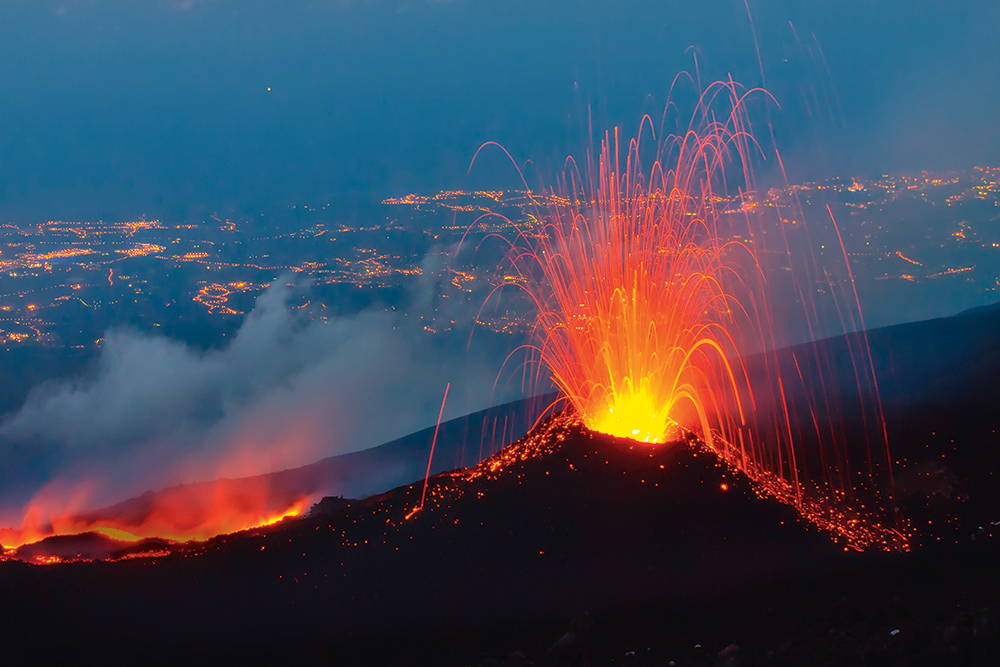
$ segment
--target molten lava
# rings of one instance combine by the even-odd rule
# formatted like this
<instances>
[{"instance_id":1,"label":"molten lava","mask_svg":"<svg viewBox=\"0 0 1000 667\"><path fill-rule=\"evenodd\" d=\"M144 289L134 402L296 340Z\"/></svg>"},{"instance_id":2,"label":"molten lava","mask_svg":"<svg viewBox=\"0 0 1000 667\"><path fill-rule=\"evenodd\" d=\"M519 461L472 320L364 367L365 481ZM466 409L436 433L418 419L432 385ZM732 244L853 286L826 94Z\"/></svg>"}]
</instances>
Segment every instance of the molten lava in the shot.
<instances>
[{"instance_id":1,"label":"molten lava","mask_svg":"<svg viewBox=\"0 0 1000 667\"><path fill-rule=\"evenodd\" d=\"M148 537L180 542L203 540L222 534L271 525L289 517L299 516L307 509L309 500L306 496L289 497L284 494L272 494L259 477L241 480L218 480L214 482L181 486L145 495L109 508L79 514L50 510L43 498L36 499L27 509L22 525L15 529L0 529L0 544L6 552L50 537L96 533L121 542L137 542Z\"/></svg>"},{"instance_id":2,"label":"molten lava","mask_svg":"<svg viewBox=\"0 0 1000 667\"><path fill-rule=\"evenodd\" d=\"M596 163L588 156L585 175L569 170L558 187L537 199L539 226L519 226L509 254L513 278L504 283L526 291L537 309L533 364L547 371L565 400L589 429L646 443L672 442L691 432L725 461L823 527L859 523L872 526L875 537L854 542L897 549L906 542L893 526L891 465L874 372L864 333L847 337L850 365L834 363L820 347L778 356L780 322L776 324L769 308L768 274L759 260L768 249L790 267L797 263L782 229L770 238L785 238L785 247L769 248L752 182L751 151L760 148L750 133L744 96L733 82L715 83L703 94L687 130L653 140L651 150L642 136L647 118L623 152L617 128L603 137ZM838 292L827 269L804 262L807 273L794 288L810 330L815 331L819 308L807 298L818 275L824 275L832 293ZM843 254L849 281L838 288L854 301L835 304L844 332L864 328L845 249ZM865 426L863 454L854 450L837 421L856 416ZM858 389L854 399L826 388L844 386L838 374L847 376ZM644 170L641 157L651 155L651 167Z\"/></svg>"},{"instance_id":3,"label":"molten lava","mask_svg":"<svg viewBox=\"0 0 1000 667\"><path fill-rule=\"evenodd\" d=\"M743 276L758 269L754 255L743 241L723 241L717 226L723 199L715 190L731 152L743 146L739 104L735 104L728 123L706 121L702 129L671 138L662 145L650 171L640 172L641 135L630 142L624 170L620 164L618 132L604 138L596 167L591 167L591 193L572 175L568 196L553 198L541 233L521 235L512 260L521 285L525 284L538 309L536 328L541 365L550 370L552 379L591 430L654 444L676 438L679 423L698 429L708 443L744 422L744 404L751 396L734 334L750 318L737 292L746 291Z\"/></svg>"}]
</instances>

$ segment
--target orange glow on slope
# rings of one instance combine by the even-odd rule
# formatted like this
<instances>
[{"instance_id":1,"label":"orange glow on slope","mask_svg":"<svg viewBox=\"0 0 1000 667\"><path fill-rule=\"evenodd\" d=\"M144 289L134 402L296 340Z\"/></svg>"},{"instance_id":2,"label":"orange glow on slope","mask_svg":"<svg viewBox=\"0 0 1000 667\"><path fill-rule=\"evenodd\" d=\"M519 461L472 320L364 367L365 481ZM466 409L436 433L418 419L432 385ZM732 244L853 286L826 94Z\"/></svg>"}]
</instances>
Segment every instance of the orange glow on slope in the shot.
<instances>
[{"instance_id":1,"label":"orange glow on slope","mask_svg":"<svg viewBox=\"0 0 1000 667\"><path fill-rule=\"evenodd\" d=\"M174 487L108 508L86 513L50 511L44 498L37 499L28 507L21 528L0 529L0 545L7 551L54 536L73 535L91 532L124 542L135 542L147 538L157 538L180 542L208 539L215 536L274 524L286 518L303 515L308 506L309 497L291 497L286 494L271 494L265 484L256 478L240 480L219 480L215 482Z\"/></svg>"}]
</instances>

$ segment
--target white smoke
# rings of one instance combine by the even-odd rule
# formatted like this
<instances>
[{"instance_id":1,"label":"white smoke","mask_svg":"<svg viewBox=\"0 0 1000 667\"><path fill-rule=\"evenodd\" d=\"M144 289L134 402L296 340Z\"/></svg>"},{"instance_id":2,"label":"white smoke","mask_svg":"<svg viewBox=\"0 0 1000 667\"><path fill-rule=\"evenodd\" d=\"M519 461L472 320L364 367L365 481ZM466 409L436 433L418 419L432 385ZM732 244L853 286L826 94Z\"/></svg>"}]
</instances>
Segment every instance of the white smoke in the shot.
<instances>
[{"instance_id":1,"label":"white smoke","mask_svg":"<svg viewBox=\"0 0 1000 667\"><path fill-rule=\"evenodd\" d=\"M308 463L323 457L368 448L433 424L447 382L452 383L445 417L456 416L516 396L517 387L503 396L493 394L494 381L505 350L466 353L463 346L447 345L391 312L373 311L322 321L301 321L286 304L292 289L281 279L261 296L233 341L222 349L201 351L175 340L127 331L109 331L96 372L87 380L36 386L20 410L0 423L0 460L9 466L25 465L24 479L36 478L35 488L56 478L62 484L99 478L93 503L116 501L151 488L218 477L257 474ZM23 456L25 449L39 451L40 457ZM4 505L24 501L5 497ZM33 469L25 461L37 461Z\"/></svg>"}]
</instances>

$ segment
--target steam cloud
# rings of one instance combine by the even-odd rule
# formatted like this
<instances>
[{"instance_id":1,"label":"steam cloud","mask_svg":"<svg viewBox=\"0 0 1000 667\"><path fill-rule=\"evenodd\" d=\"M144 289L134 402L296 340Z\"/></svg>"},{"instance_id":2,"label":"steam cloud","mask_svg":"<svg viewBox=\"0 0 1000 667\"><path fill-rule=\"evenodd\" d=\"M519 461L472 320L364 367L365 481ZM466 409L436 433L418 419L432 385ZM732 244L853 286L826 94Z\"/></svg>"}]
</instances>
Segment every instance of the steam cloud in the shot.
<instances>
[{"instance_id":1,"label":"steam cloud","mask_svg":"<svg viewBox=\"0 0 1000 667\"><path fill-rule=\"evenodd\" d=\"M7 416L0 427L0 460L7 474L0 521L47 484L64 488L87 480L84 502L89 508L170 484L263 473L308 463L324 457L371 447L433 424L446 382L452 383L445 419L517 396L518 387L506 388L506 395L494 394L493 387L505 350L456 353L456 346L417 332L398 314L372 311L323 321L301 321L286 304L293 289L280 279L260 297L233 341L225 348L203 352L175 340L124 331L109 331L96 372L89 380L37 386L17 413Z\"/></svg>"}]
</instances>

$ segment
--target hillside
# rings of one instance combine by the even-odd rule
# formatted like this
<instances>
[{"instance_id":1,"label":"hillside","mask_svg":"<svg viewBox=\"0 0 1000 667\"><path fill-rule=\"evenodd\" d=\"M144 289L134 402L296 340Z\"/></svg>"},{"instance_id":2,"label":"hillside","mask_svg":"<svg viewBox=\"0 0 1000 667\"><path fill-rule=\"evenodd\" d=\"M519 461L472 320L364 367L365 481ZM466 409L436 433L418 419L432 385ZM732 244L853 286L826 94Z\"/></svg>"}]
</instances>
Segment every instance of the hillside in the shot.
<instances>
[{"instance_id":1,"label":"hillside","mask_svg":"<svg viewBox=\"0 0 1000 667\"><path fill-rule=\"evenodd\" d=\"M580 636L572 651L589 653L601 665L625 646L649 648L646 665L712 660L734 643L746 657L817 642L809 633L830 624L832 608L848 609L844 622L857 634L850 650L874 652L865 643L887 623L903 625L951 611L956 598L967 608L982 600L994 640L997 620L986 603L1000 598L1000 578L991 564L998 551L991 542L955 550L909 554L855 554L800 520L793 508L757 495L745 478L726 469L696 443L679 443L654 449L553 423L476 467L431 478L424 510L413 513L424 487L421 482L272 527L218 538L157 558L38 567L19 563L0 563L0 592L13 614L2 630L6 645L18 650L43 644L56 653L102 650L113 637L117 656L141 657L146 662L284 659L343 664L471 664L519 650L538 661L571 624ZM947 563L960 564L946 582L926 575ZM902 642L875 651L890 656ZM921 641L933 644L939 637L930 631ZM821 636L816 650L832 650Z\"/></svg>"}]
</instances>

